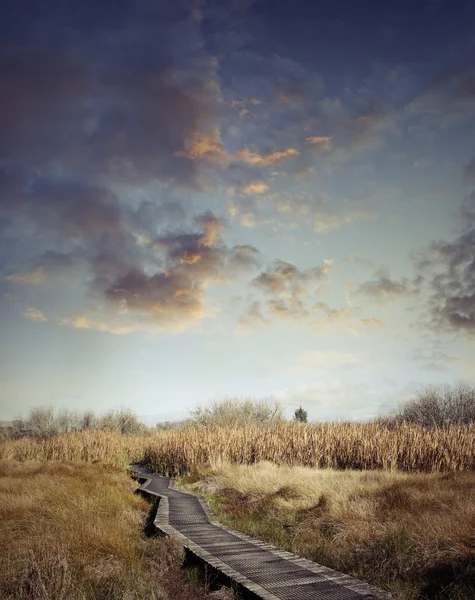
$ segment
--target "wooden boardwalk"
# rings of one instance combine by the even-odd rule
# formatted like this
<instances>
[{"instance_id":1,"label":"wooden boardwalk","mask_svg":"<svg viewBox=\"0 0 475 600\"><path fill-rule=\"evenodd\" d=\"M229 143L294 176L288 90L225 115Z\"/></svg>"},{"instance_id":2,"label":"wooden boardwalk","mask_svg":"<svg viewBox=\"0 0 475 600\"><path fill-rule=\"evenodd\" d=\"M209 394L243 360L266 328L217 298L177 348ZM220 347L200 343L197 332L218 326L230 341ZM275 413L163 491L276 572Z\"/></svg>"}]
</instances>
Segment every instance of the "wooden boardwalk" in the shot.
<instances>
[{"instance_id":1,"label":"wooden boardwalk","mask_svg":"<svg viewBox=\"0 0 475 600\"><path fill-rule=\"evenodd\" d=\"M140 491L161 498L154 523L155 527L166 535L176 537L183 545L210 565L264 600L389 600L391 595L366 583L249 537L216 522L204 497L174 489L174 479L158 476L147 470L133 466L133 471L142 482Z\"/></svg>"}]
</instances>

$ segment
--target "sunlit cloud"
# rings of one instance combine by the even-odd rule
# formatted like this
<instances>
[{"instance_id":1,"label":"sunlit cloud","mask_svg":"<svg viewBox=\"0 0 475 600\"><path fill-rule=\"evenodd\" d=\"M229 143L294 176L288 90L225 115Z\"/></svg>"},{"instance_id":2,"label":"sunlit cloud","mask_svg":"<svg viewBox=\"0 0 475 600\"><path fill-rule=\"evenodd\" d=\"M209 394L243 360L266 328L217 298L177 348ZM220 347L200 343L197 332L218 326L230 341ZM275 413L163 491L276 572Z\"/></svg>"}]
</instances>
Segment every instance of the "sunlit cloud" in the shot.
<instances>
[{"instance_id":1,"label":"sunlit cloud","mask_svg":"<svg viewBox=\"0 0 475 600\"><path fill-rule=\"evenodd\" d=\"M216 163L223 166L229 164L229 158L225 151L224 147L221 140L221 132L216 128L207 132L199 131L193 132L192 136L185 141L185 150L180 150L175 152L175 156L184 157L193 160L201 160Z\"/></svg>"},{"instance_id":2,"label":"sunlit cloud","mask_svg":"<svg viewBox=\"0 0 475 600\"><path fill-rule=\"evenodd\" d=\"M278 164L289 158L299 156L300 152L298 149L293 148L289 148L282 150L273 150L266 154L261 154L245 148L237 152L233 157L236 161L260 167L274 165Z\"/></svg>"},{"instance_id":3,"label":"sunlit cloud","mask_svg":"<svg viewBox=\"0 0 475 600\"><path fill-rule=\"evenodd\" d=\"M242 187L242 191L246 194L250 195L257 194L263 194L269 190L269 185L262 181L253 181Z\"/></svg>"},{"instance_id":4,"label":"sunlit cloud","mask_svg":"<svg viewBox=\"0 0 475 600\"><path fill-rule=\"evenodd\" d=\"M320 148L324 150L330 149L331 145L331 136L311 136L305 138L305 141L311 146Z\"/></svg>"}]
</instances>

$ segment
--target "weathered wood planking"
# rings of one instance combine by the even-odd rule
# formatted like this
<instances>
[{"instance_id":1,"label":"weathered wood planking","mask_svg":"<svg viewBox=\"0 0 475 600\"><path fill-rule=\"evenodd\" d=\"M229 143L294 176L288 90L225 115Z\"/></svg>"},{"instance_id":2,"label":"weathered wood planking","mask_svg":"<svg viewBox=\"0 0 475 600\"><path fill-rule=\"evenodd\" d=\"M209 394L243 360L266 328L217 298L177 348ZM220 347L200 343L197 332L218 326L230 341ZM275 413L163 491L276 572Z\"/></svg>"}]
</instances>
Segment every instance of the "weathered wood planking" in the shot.
<instances>
[{"instance_id":1,"label":"weathered wood planking","mask_svg":"<svg viewBox=\"0 0 475 600\"><path fill-rule=\"evenodd\" d=\"M178 538L183 545L206 562L264 600L389 600L391 595L364 582L272 546L235 531L215 521L204 497L175 489L173 479L158 476L140 467L133 466L133 471L143 482L139 489L146 493L159 497L160 501L154 523L156 528L166 534Z\"/></svg>"}]
</instances>

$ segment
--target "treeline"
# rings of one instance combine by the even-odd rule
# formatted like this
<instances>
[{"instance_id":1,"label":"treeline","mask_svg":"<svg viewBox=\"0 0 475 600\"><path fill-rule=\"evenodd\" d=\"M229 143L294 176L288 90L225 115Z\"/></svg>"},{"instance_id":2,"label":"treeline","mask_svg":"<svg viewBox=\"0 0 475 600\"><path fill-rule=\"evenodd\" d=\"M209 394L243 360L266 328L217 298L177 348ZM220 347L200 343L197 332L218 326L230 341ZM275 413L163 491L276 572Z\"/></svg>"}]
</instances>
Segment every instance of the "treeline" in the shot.
<instances>
[{"instance_id":1,"label":"treeline","mask_svg":"<svg viewBox=\"0 0 475 600\"><path fill-rule=\"evenodd\" d=\"M153 430L142 423L132 410L125 408L114 409L100 417L91 411L81 412L70 410L56 410L52 407L38 407L30 410L29 416L25 419L18 418L2 427L3 437L20 438L24 437L47 438L58 436L66 433L93 430L112 431L128 435L142 435L150 434Z\"/></svg>"},{"instance_id":2,"label":"treeline","mask_svg":"<svg viewBox=\"0 0 475 600\"><path fill-rule=\"evenodd\" d=\"M57 411L53 408L33 408L26 419L19 419L0 426L1 437L18 438L26 437L39 438L48 438L71 432L90 430L112 431L127 435L150 435L160 430L182 430L198 426L220 426L241 427L274 425L285 421L282 406L277 402L247 398L227 398L196 407L190 413L189 418L175 423L170 422L158 423L155 428L144 425L134 412L126 407L110 411L103 416L98 416L90 411L82 413L70 410ZM389 426L404 422L429 427L441 428L459 424L475 423L475 386L463 382L450 386L428 386L420 391L391 414L382 416L374 420L378 423ZM306 422L307 412L301 407L295 411L293 421Z\"/></svg>"}]
</instances>

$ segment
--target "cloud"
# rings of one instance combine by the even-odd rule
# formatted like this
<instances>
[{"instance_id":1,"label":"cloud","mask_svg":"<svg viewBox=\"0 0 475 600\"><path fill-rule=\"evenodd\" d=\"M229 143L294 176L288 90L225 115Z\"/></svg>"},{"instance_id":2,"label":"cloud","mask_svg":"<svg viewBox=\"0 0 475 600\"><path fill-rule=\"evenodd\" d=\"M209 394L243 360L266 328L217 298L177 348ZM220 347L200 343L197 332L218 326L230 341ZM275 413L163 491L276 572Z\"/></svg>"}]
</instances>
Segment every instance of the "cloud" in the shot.
<instances>
[{"instance_id":1,"label":"cloud","mask_svg":"<svg viewBox=\"0 0 475 600\"><path fill-rule=\"evenodd\" d=\"M237 326L237 332L241 334L250 332L257 326L262 324L266 325L270 322L264 315L264 307L262 302L258 301L252 301L246 308L245 312L239 318Z\"/></svg>"},{"instance_id":2,"label":"cloud","mask_svg":"<svg viewBox=\"0 0 475 600\"><path fill-rule=\"evenodd\" d=\"M319 281L328 274L332 261L330 260L324 260L320 266L301 271L292 263L280 260L276 260L271 270L264 271L252 281L252 285L268 294L280 295L281 294L306 295L304 288L307 284Z\"/></svg>"},{"instance_id":3,"label":"cloud","mask_svg":"<svg viewBox=\"0 0 475 600\"><path fill-rule=\"evenodd\" d=\"M256 227L258 224L258 219L256 214L249 212L247 212L240 215L239 222L243 227L252 228Z\"/></svg>"},{"instance_id":4,"label":"cloud","mask_svg":"<svg viewBox=\"0 0 475 600\"><path fill-rule=\"evenodd\" d=\"M251 281L250 288L263 294L263 300L251 303L254 310L246 309L243 318L248 326L264 322L268 323L277 319L286 319L301 320L309 317L311 313L310 304L311 297L318 291L320 283L328 274L332 261L328 260L322 261L321 265L305 270L300 270L290 261L276 260L270 269L263 271Z\"/></svg>"},{"instance_id":5,"label":"cloud","mask_svg":"<svg viewBox=\"0 0 475 600\"><path fill-rule=\"evenodd\" d=\"M111 333L117 335L122 335L130 333L134 330L134 326L125 324L121 325L114 325L106 322L102 322L80 313L71 315L60 320L59 324L63 326L69 326L77 329L94 330Z\"/></svg>"},{"instance_id":6,"label":"cloud","mask_svg":"<svg viewBox=\"0 0 475 600\"><path fill-rule=\"evenodd\" d=\"M27 308L23 316L30 320L37 322L47 322L47 319L44 314L40 310L33 308Z\"/></svg>"},{"instance_id":7,"label":"cloud","mask_svg":"<svg viewBox=\"0 0 475 600\"><path fill-rule=\"evenodd\" d=\"M423 369L430 371L445 372L450 372L450 364L457 361L459 357L450 354L440 347L439 343L435 342L430 349L424 349L418 348L410 353L411 358L419 363Z\"/></svg>"},{"instance_id":8,"label":"cloud","mask_svg":"<svg viewBox=\"0 0 475 600\"><path fill-rule=\"evenodd\" d=\"M372 317L368 318L363 318L358 320L358 325L359 325L365 328L380 328L385 326L384 322L379 319Z\"/></svg>"},{"instance_id":9,"label":"cloud","mask_svg":"<svg viewBox=\"0 0 475 600\"><path fill-rule=\"evenodd\" d=\"M426 311L423 319L424 324L438 331L466 333L468 335L475 335L475 191L464 202L459 212L460 219L462 223L459 234L449 241L445 240L435 241L415 259L415 264L420 281L428 286L429 298L425 307Z\"/></svg>"},{"instance_id":10,"label":"cloud","mask_svg":"<svg viewBox=\"0 0 475 600\"><path fill-rule=\"evenodd\" d=\"M26 285L38 285L44 282L45 278L45 272L44 267L39 266L28 272L22 273L14 273L8 276L4 276L4 279L17 284Z\"/></svg>"},{"instance_id":11,"label":"cloud","mask_svg":"<svg viewBox=\"0 0 475 600\"><path fill-rule=\"evenodd\" d=\"M269 185L262 181L252 181L242 187L242 191L246 194L250 195L257 194L263 194L269 190Z\"/></svg>"},{"instance_id":12,"label":"cloud","mask_svg":"<svg viewBox=\"0 0 475 600\"><path fill-rule=\"evenodd\" d=\"M473 117L475 113L475 63L472 57L449 65L432 80L423 92L419 94L405 106L404 112L407 119L418 119L418 127L435 127L443 129Z\"/></svg>"},{"instance_id":13,"label":"cloud","mask_svg":"<svg viewBox=\"0 0 475 600\"><path fill-rule=\"evenodd\" d=\"M469 182L470 181L475 180L475 155L468 164L464 167L463 172L463 178L465 182Z\"/></svg>"},{"instance_id":14,"label":"cloud","mask_svg":"<svg viewBox=\"0 0 475 600\"><path fill-rule=\"evenodd\" d=\"M384 275L378 270L376 279L364 283L357 288L355 292L355 296L364 295L380 302L388 302L400 297L404 297L414 293L415 289L411 286L411 282L406 278L402 278L401 281L395 281Z\"/></svg>"},{"instance_id":15,"label":"cloud","mask_svg":"<svg viewBox=\"0 0 475 600\"><path fill-rule=\"evenodd\" d=\"M234 159L237 161L260 167L278 164L289 158L298 156L301 152L294 148L288 148L281 150L273 150L265 154L261 154L257 152L253 152L246 148L239 151L234 155Z\"/></svg>"},{"instance_id":16,"label":"cloud","mask_svg":"<svg viewBox=\"0 0 475 600\"><path fill-rule=\"evenodd\" d=\"M239 245L228 247L224 244L221 234L225 226L213 213L207 212L194 219L199 231L169 233L160 236L151 242L151 247L163 254L163 268L150 273L138 266L128 267L123 265L124 272L112 278L108 277L106 272L96 284L116 311L135 316L139 322L144 321L163 328L185 329L211 313L206 306L206 291L209 286L225 283L229 277L256 267L259 263L259 251L250 245Z\"/></svg>"},{"instance_id":17,"label":"cloud","mask_svg":"<svg viewBox=\"0 0 475 600\"><path fill-rule=\"evenodd\" d=\"M331 146L331 136L311 136L305 138L306 143L312 147L316 147L319 149L325 150L329 150Z\"/></svg>"},{"instance_id":18,"label":"cloud","mask_svg":"<svg viewBox=\"0 0 475 600\"><path fill-rule=\"evenodd\" d=\"M192 161L215 163L223 167L227 166L231 163L242 163L255 167L267 167L279 164L290 158L300 156L300 151L295 148L273 149L265 153L244 148L232 154L227 152L222 142L219 129L216 128L210 131L195 131L184 141L185 149L176 151L174 156L186 158Z\"/></svg>"},{"instance_id":19,"label":"cloud","mask_svg":"<svg viewBox=\"0 0 475 600\"><path fill-rule=\"evenodd\" d=\"M225 150L221 140L220 130L216 128L207 132L197 131L192 133L191 137L185 140L185 150L179 150L175 152L176 156L184 157L193 160L200 160L219 164L223 166L228 165L230 159Z\"/></svg>"},{"instance_id":20,"label":"cloud","mask_svg":"<svg viewBox=\"0 0 475 600\"><path fill-rule=\"evenodd\" d=\"M356 310L350 306L340 309L332 308L327 304L323 302L318 302L312 306L312 312L318 314L318 318L310 322L309 324L318 330L334 329L343 325L346 329L350 320L354 317Z\"/></svg>"},{"instance_id":21,"label":"cloud","mask_svg":"<svg viewBox=\"0 0 475 600\"><path fill-rule=\"evenodd\" d=\"M100 181L104 185L114 182L142 184L157 180L172 182L177 186L200 187L200 164L184 160L175 154L196 131L207 130L217 114L221 103L217 61L205 50L200 24L179 7L156 6L151 16L148 4L139 0L133 6L126 3L118 6L113 18L105 23L102 9L88 3L88 19L67 9L53 11L47 4L39 12L23 11L21 31L28 32L23 43L13 43L9 36L2 36L0 75L4 87L0 103L0 126L2 133L0 156L31 168L54 169L66 177L74 173L75 178ZM162 23L164 34L157 36L156 23ZM74 40L69 34L74 23Z\"/></svg>"}]
</instances>

